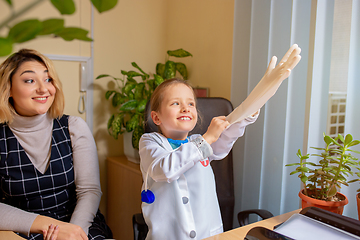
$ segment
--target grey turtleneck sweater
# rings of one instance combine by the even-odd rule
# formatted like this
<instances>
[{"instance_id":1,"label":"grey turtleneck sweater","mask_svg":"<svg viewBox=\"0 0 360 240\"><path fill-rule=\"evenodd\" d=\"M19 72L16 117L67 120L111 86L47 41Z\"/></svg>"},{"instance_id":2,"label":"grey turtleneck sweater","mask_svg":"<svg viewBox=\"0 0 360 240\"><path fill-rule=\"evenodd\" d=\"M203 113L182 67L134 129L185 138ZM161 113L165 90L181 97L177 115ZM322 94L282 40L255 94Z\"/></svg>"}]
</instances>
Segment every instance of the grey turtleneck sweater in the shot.
<instances>
[{"instance_id":1,"label":"grey turtleneck sweater","mask_svg":"<svg viewBox=\"0 0 360 240\"><path fill-rule=\"evenodd\" d=\"M77 197L77 204L71 218L70 223L78 225L87 233L89 228L98 209L102 193L101 194L98 158L96 146L91 132L84 120L79 117L69 116L69 129L73 153L73 160L75 175L75 181ZM9 126L12 131L34 165L40 172L44 173L48 167L51 150L51 142L53 123L53 119L46 114L30 117L16 116L14 121ZM31 226L37 215L2 203L0 203L0 230L9 230L29 235Z\"/></svg>"}]
</instances>

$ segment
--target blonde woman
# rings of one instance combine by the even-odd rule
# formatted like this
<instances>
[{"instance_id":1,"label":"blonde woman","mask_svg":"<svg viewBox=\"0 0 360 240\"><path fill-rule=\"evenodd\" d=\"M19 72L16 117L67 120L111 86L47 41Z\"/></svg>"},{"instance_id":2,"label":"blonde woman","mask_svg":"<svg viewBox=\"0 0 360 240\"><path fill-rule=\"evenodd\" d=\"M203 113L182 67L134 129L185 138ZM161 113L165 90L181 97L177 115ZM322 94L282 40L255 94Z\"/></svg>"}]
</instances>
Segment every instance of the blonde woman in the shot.
<instances>
[{"instance_id":1,"label":"blonde woman","mask_svg":"<svg viewBox=\"0 0 360 240\"><path fill-rule=\"evenodd\" d=\"M8 57L0 66L0 184L0 230L12 231L27 239L103 239L112 237L111 231L106 224L103 216L98 210L101 194L99 175L99 167L95 142L89 129L84 121L78 117L64 115L64 96L61 83L50 60L35 50L23 49Z\"/></svg>"}]
</instances>

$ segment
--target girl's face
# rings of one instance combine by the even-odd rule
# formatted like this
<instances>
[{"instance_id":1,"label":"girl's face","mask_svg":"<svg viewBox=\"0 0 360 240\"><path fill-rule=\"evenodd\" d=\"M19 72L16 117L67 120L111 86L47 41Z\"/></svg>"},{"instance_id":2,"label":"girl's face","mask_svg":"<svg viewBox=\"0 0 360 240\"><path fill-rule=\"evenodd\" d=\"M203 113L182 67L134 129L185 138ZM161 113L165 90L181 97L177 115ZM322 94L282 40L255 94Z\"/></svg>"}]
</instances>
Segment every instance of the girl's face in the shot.
<instances>
[{"instance_id":1,"label":"girl's face","mask_svg":"<svg viewBox=\"0 0 360 240\"><path fill-rule=\"evenodd\" d=\"M52 80L49 76L47 68L41 63L36 61L28 61L23 63L22 63L15 73L12 78L12 82L10 91L10 95L13 99L14 108L19 115L26 116L34 116L39 114L43 114L47 112L51 106L54 100L56 90L53 84L52 85Z\"/></svg>"},{"instance_id":2,"label":"girl's face","mask_svg":"<svg viewBox=\"0 0 360 240\"><path fill-rule=\"evenodd\" d=\"M155 124L159 126L163 135L168 138L176 140L183 140L187 137L189 132L194 128L197 122L197 112L195 104L195 99L192 90L187 86L183 84L176 84L166 88L163 94L163 101L161 102L160 111L157 112L153 111L151 112L151 116Z\"/></svg>"}]
</instances>

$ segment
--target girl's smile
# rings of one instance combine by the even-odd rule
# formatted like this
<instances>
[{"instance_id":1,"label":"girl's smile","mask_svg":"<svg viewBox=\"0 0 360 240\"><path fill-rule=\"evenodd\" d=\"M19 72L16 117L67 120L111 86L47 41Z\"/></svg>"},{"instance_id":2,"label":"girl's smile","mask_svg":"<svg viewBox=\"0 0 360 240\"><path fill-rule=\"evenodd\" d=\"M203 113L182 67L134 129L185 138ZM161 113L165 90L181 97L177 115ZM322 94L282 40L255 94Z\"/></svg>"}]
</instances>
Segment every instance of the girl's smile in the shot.
<instances>
[{"instance_id":1,"label":"girl's smile","mask_svg":"<svg viewBox=\"0 0 360 240\"><path fill-rule=\"evenodd\" d=\"M159 126L163 135L169 138L176 140L183 140L187 137L189 132L194 128L197 122L197 112L195 104L195 98L192 90L187 86L183 84L175 84L167 88L163 94L163 100L161 103L160 109L158 112L152 111L151 115L153 120L155 124Z\"/></svg>"},{"instance_id":2,"label":"girl's smile","mask_svg":"<svg viewBox=\"0 0 360 240\"><path fill-rule=\"evenodd\" d=\"M10 95L13 101L13 105L16 111L19 115L26 116L34 116L39 114L43 114L47 112L53 103L56 91L51 78L48 73L47 67L42 64L36 61L29 61L22 63L12 77Z\"/></svg>"}]
</instances>

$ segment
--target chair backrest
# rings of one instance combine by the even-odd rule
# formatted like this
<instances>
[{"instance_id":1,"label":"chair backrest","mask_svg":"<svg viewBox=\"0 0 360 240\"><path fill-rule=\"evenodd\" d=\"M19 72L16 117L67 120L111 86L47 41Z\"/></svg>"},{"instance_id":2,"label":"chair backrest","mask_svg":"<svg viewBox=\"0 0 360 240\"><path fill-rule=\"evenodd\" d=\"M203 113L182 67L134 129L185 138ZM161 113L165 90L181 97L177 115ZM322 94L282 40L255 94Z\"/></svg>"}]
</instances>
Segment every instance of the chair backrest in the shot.
<instances>
[{"instance_id":1,"label":"chair backrest","mask_svg":"<svg viewBox=\"0 0 360 240\"><path fill-rule=\"evenodd\" d=\"M227 157L220 161L212 161L211 163L214 173L216 182L217 194L218 198L223 222L224 230L225 231L231 230L233 225L233 218L234 204L235 200L234 196L233 165L232 152L231 150ZM232 112L233 107L230 101L224 98L214 97L208 97L204 98L198 98L197 107L201 115L202 121L198 123L190 134L196 133L201 134L205 133L213 117L220 116L225 116ZM158 130L156 126L151 119L150 115L149 106L146 106L146 115L149 119L145 125L145 132L153 132Z\"/></svg>"}]
</instances>

